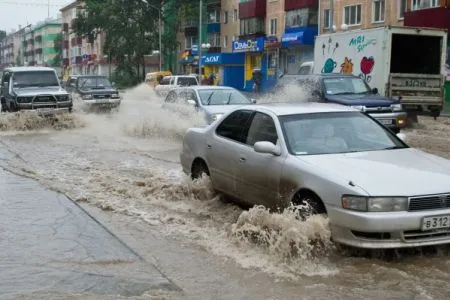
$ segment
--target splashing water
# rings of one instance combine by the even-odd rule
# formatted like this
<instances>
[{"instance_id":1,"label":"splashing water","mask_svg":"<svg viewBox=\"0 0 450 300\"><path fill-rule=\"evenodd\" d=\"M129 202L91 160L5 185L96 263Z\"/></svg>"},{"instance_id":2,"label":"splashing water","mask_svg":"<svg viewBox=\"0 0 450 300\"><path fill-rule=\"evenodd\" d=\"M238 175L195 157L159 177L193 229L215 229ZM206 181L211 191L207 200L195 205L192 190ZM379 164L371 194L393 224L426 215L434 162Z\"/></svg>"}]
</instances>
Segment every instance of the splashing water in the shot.
<instances>
[{"instance_id":1,"label":"splashing water","mask_svg":"<svg viewBox=\"0 0 450 300\"><path fill-rule=\"evenodd\" d=\"M77 115L68 113L49 117L40 116L36 111L30 110L18 111L20 112L0 114L0 131L6 132L9 131L34 131L44 129L53 129L58 130L79 128L85 126L85 124L81 118Z\"/></svg>"},{"instance_id":2,"label":"splashing water","mask_svg":"<svg viewBox=\"0 0 450 300\"><path fill-rule=\"evenodd\" d=\"M265 103L282 102L307 102L311 96L311 92L314 86L305 85L301 85L293 83L287 83L276 90L276 92L263 95L263 96L258 99L258 103L265 104Z\"/></svg>"},{"instance_id":3,"label":"splashing water","mask_svg":"<svg viewBox=\"0 0 450 300\"><path fill-rule=\"evenodd\" d=\"M183 137L188 128L205 124L205 119L203 113L199 113L192 107L186 104L171 104L169 108L163 108L164 99L157 96L153 89L146 84L142 84L126 92L118 116L118 120L122 124L125 134L136 137L157 138L165 138L179 140Z\"/></svg>"}]
</instances>

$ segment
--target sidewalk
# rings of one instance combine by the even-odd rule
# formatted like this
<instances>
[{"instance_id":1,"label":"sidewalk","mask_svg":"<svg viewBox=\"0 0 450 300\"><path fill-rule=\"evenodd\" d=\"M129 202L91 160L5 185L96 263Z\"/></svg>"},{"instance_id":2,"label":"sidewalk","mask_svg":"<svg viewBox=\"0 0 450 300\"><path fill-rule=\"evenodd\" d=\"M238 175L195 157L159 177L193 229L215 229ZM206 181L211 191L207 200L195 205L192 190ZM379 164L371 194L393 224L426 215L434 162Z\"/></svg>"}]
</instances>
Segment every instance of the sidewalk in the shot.
<instances>
[{"instance_id":1,"label":"sidewalk","mask_svg":"<svg viewBox=\"0 0 450 300\"><path fill-rule=\"evenodd\" d=\"M0 169L0 299L7 299L32 295L34 300L38 295L47 294L44 298L49 299L53 295L64 295L90 293L96 295L109 295L138 296L148 291L173 291L178 289L153 266L142 259L137 254L77 205L62 195L45 189L33 180L23 178Z\"/></svg>"}]
</instances>

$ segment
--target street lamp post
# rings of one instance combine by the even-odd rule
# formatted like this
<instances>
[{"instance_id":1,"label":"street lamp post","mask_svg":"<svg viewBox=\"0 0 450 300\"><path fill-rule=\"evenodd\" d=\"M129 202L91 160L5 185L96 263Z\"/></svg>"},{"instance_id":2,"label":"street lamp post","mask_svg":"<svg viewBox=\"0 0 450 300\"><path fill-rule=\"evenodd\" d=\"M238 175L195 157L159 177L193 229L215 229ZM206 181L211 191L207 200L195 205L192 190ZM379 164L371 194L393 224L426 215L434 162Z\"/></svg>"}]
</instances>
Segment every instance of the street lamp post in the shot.
<instances>
[{"instance_id":1,"label":"street lamp post","mask_svg":"<svg viewBox=\"0 0 450 300\"><path fill-rule=\"evenodd\" d=\"M149 4L147 0L140 0L144 3L148 5L147 6L157 10L158 12L159 18L158 16L159 31L158 29L159 35L159 70L161 73L162 69L162 23L161 8L156 7L150 4ZM145 57L144 59L144 65L145 63Z\"/></svg>"},{"instance_id":2,"label":"street lamp post","mask_svg":"<svg viewBox=\"0 0 450 300\"><path fill-rule=\"evenodd\" d=\"M202 66L201 62L202 56L202 14L203 2L204 1L200 0L199 7L199 36L198 45L199 57L198 61L199 73L199 79L201 85L202 77Z\"/></svg>"}]
</instances>

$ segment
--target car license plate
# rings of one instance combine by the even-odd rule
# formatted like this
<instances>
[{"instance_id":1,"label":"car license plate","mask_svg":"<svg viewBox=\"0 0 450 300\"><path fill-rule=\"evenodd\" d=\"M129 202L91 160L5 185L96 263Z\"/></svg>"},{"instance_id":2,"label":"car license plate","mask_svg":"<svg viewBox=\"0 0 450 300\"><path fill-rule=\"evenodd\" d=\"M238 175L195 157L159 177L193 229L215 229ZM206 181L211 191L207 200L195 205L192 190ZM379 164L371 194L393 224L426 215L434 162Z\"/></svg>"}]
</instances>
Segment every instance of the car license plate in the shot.
<instances>
[{"instance_id":1,"label":"car license plate","mask_svg":"<svg viewBox=\"0 0 450 300\"><path fill-rule=\"evenodd\" d=\"M39 113L46 113L51 112L55 109L51 108L38 108L37 111Z\"/></svg>"},{"instance_id":2,"label":"car license plate","mask_svg":"<svg viewBox=\"0 0 450 300\"><path fill-rule=\"evenodd\" d=\"M393 121L394 120L389 120L383 119L385 120L380 120L381 124L386 125L392 125Z\"/></svg>"},{"instance_id":3,"label":"car license plate","mask_svg":"<svg viewBox=\"0 0 450 300\"><path fill-rule=\"evenodd\" d=\"M445 215L429 217L426 217L422 219L422 230L429 230L446 228L450 228L450 213L449 215Z\"/></svg>"}]
</instances>

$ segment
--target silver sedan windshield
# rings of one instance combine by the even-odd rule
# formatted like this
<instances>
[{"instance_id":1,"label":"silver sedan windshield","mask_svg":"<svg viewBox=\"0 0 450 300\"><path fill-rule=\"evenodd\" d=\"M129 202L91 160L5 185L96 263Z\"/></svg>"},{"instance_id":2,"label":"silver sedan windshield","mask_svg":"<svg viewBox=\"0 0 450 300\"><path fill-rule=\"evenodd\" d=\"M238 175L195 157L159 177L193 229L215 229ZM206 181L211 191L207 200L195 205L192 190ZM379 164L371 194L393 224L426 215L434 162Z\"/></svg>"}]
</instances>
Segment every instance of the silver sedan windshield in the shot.
<instances>
[{"instance_id":1,"label":"silver sedan windshield","mask_svg":"<svg viewBox=\"0 0 450 300\"><path fill-rule=\"evenodd\" d=\"M227 105L246 104L250 104L251 102L250 100L238 91L233 89L203 89L198 91L201 101L202 105Z\"/></svg>"},{"instance_id":2,"label":"silver sedan windshield","mask_svg":"<svg viewBox=\"0 0 450 300\"><path fill-rule=\"evenodd\" d=\"M334 112L332 113L320 113L289 115L279 117L284 133L287 146L291 154L296 155L305 155L326 154L358 152L405 148L408 147L393 134L370 118L359 112Z\"/></svg>"}]
</instances>

